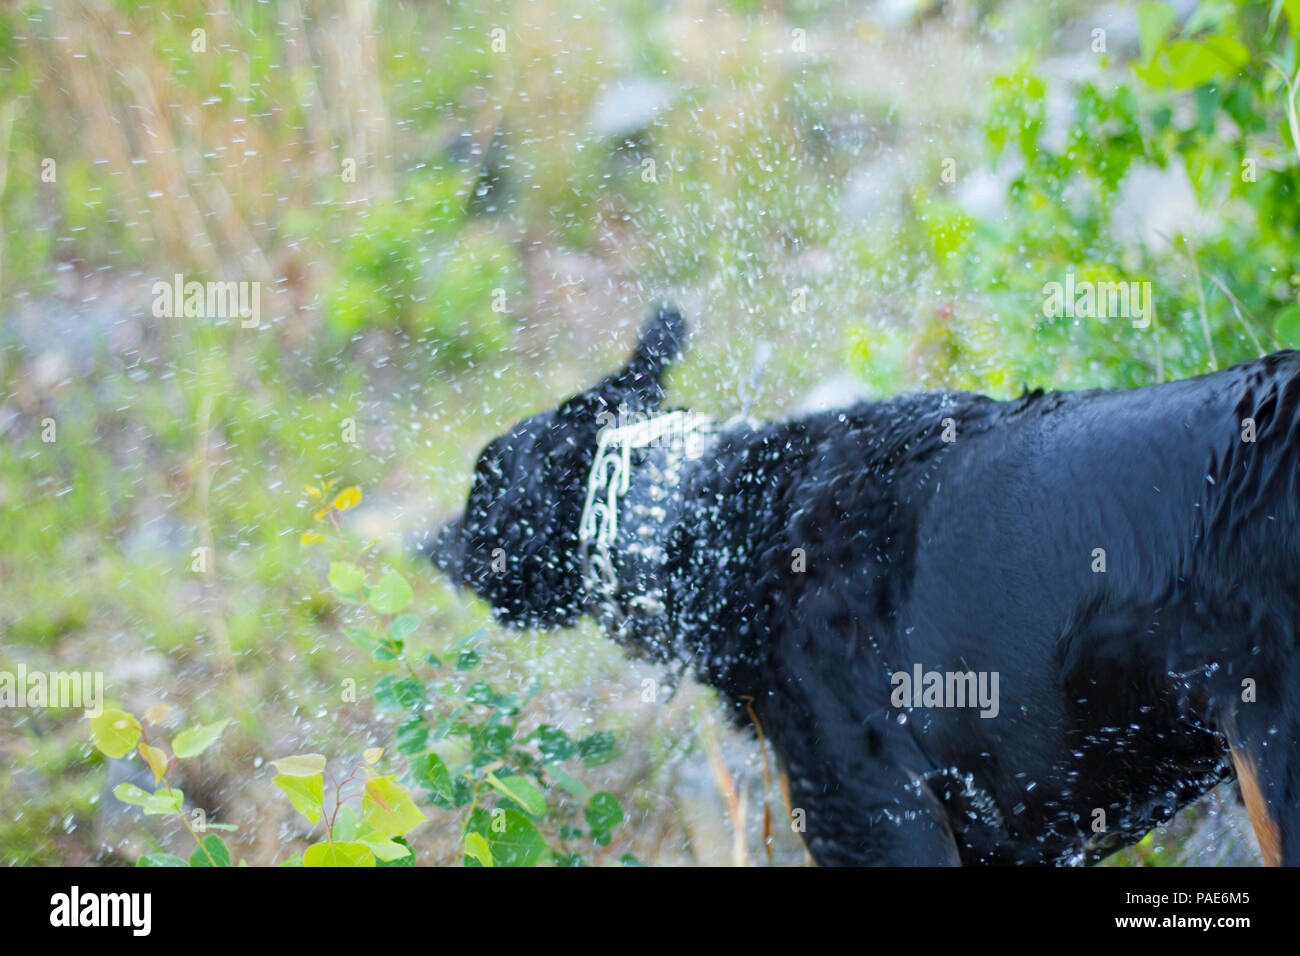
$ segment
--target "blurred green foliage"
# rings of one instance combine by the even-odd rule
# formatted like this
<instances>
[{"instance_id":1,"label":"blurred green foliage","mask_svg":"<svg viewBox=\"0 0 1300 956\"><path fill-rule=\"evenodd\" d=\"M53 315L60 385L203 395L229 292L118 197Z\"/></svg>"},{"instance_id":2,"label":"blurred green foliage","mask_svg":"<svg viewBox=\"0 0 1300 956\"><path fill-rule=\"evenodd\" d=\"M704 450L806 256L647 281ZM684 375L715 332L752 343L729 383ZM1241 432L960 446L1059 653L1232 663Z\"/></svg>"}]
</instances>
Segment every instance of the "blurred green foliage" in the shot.
<instances>
[{"instance_id":1,"label":"blurred green foliage","mask_svg":"<svg viewBox=\"0 0 1300 956\"><path fill-rule=\"evenodd\" d=\"M1090 3L891 4L910 13L885 24L870 6L838 2L661 4L653 0L493 0L480 4L228 3L221 15L196 0L94 0L74 4L11 3L0 12L0 662L74 660L110 670L130 707L163 692L190 722L237 719L199 770L214 795L232 789L230 815L254 821L279 795L240 789L248 764L286 734L335 753L358 752L399 731L391 715L320 709L345 677L376 684L387 670L348 642L341 615L299 547L302 485L334 479L376 489L368 514L413 522L461 503L474 452L506 425L608 372L648 302L665 292L683 299L697 330L690 361L673 373L674 400L710 413L733 414L754 342L777 343L753 411L775 415L843 364L879 393L943 385L1010 394L1022 387L1131 386L1208 370L1299 339L1295 0L1202 3L1181 21L1167 4L1141 3L1133 42L1089 50ZM522 722L549 723L559 695L626 746L609 783L638 826L620 828L609 851L655 862L689 859L699 843L672 803L644 791L699 743L693 726L625 701L631 664L588 630L558 640L493 631L475 671L495 695L519 695ZM0 800L21 811L0 817L0 862L134 859L103 832L105 770L75 716L46 711L0 729ZM151 318L148 289L171 274L262 282L265 326L252 335L230 322ZM1156 298L1155 325L1045 316L1043 286L1070 273L1082 279L1151 280ZM404 569L427 627L444 645L487 624L483 607L459 602L401 546L401 528L384 524L386 565ZM1161 237L1133 218L1135 173L1184 175L1197 213ZM985 173L997 187L991 212L972 209L961 187ZM642 110L620 85L649 85L657 102ZM190 572L193 549L212 547L212 573ZM236 851L257 859L251 824ZM539 673L545 686L525 707L522 693ZM44 420L57 421L58 441L41 441Z\"/></svg>"},{"instance_id":2,"label":"blurred green foliage","mask_svg":"<svg viewBox=\"0 0 1300 956\"><path fill-rule=\"evenodd\" d=\"M981 136L990 168L1010 170L1000 217L975 222L951 202L923 194L909 238L912 258L929 264L941 303L907 330L911 353L929 348L934 380L1006 394L1022 385L1057 387L1137 385L1209 371L1285 345L1300 345L1296 250L1300 217L1300 145L1293 127L1299 5L1276 2L1202 3L1181 23L1168 3L1139 4L1140 54L1131 61L1108 62L1103 78L1079 80L1052 74L1053 65L1026 58L1013 70L993 78ZM1043 309L1045 283L1063 281L1069 272L1079 281L1151 282L1156 302L1153 328L1137 330L1121 319L1051 317ZM1126 179L1149 169L1185 176L1195 203L1196 221L1175 220L1167 235L1133 220L1151 211L1135 200L1151 179ZM869 330L849 346L861 367L870 367L881 352L897 351L897 330ZM1050 133L1053 88L1066 95L1065 135L1057 142ZM992 316L992 321L960 321L957 299Z\"/></svg>"},{"instance_id":3,"label":"blurred green foliage","mask_svg":"<svg viewBox=\"0 0 1300 956\"><path fill-rule=\"evenodd\" d=\"M437 348L436 357L445 361L468 360L501 351L509 341L511 329L504 315L504 303L519 290L521 279L513 246L490 231L475 228L467 220L465 185L451 178L427 175L413 176L402 186L403 200L373 204L365 210L342 243L337 280L327 294L325 309L329 328L345 337L373 325L394 325L418 338L430 338Z\"/></svg>"}]
</instances>

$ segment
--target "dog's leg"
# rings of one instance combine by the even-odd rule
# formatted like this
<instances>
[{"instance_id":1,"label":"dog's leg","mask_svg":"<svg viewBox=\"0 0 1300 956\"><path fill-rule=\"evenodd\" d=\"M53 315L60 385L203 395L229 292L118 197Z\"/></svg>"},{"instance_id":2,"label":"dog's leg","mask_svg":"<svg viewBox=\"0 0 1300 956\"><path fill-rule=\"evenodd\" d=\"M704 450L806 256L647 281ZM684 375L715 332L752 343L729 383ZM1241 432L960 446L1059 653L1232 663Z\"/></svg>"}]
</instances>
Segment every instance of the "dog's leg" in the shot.
<instances>
[{"instance_id":1,"label":"dog's leg","mask_svg":"<svg viewBox=\"0 0 1300 956\"><path fill-rule=\"evenodd\" d=\"M902 768L883 765L858 766L852 780L805 776L798 758L791 763L790 792L792 819L797 831L802 821L806 831L801 834L812 857L820 865L960 866L959 852L942 806L922 779Z\"/></svg>"},{"instance_id":2,"label":"dog's leg","mask_svg":"<svg viewBox=\"0 0 1300 956\"><path fill-rule=\"evenodd\" d=\"M888 686L868 684L843 670L828 670L818 655L803 649L792 657L802 673L787 672L772 692L756 699L757 718L779 757L787 782L791 824L818 865L944 866L961 864L960 852L945 810L922 775L931 768L908 728L898 723L888 705Z\"/></svg>"},{"instance_id":3,"label":"dog's leg","mask_svg":"<svg viewBox=\"0 0 1300 956\"><path fill-rule=\"evenodd\" d=\"M1274 688L1294 683L1269 681L1260 685L1258 700L1238 704L1232 716L1223 723L1243 799L1259 844L1265 866L1300 866L1300 718L1294 701L1287 701L1280 691L1275 695Z\"/></svg>"},{"instance_id":4,"label":"dog's leg","mask_svg":"<svg viewBox=\"0 0 1300 956\"><path fill-rule=\"evenodd\" d=\"M1280 866L1282 862L1281 840L1278 824L1270 814L1268 804L1261 789L1256 762L1246 748L1230 744L1230 751L1243 799L1261 850L1265 866Z\"/></svg>"},{"instance_id":5,"label":"dog's leg","mask_svg":"<svg viewBox=\"0 0 1300 956\"><path fill-rule=\"evenodd\" d=\"M919 866L960 865L960 855L944 808L918 771L924 765L911 740L893 721L864 722L852 714L820 714L816 716L801 707L797 710L771 710L763 719L781 759L787 803L791 812L791 824L818 865L874 865Z\"/></svg>"}]
</instances>

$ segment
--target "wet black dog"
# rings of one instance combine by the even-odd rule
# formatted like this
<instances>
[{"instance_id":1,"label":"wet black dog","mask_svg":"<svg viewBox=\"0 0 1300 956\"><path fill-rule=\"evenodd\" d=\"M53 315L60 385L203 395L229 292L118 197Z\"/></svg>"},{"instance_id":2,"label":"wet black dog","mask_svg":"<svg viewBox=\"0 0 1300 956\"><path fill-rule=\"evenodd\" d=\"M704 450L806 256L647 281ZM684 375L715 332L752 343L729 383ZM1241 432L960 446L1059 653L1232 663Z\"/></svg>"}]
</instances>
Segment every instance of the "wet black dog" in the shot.
<instances>
[{"instance_id":1,"label":"wet black dog","mask_svg":"<svg viewBox=\"0 0 1300 956\"><path fill-rule=\"evenodd\" d=\"M813 857L823 864L1023 864L1092 862L1135 840L1222 780L1237 776L1267 863L1300 863L1300 352L1284 352L1194 379L1127 391L1031 393L1006 403L967 393L914 394L778 424L707 426L678 414L623 428L611 426L657 414L665 371L684 343L683 318L666 307L649 324L634 357L622 371L490 443L479 458L465 514L442 531L430 551L439 567L490 602L504 623L557 628L593 612L627 645L658 660L682 662L724 694L744 720L748 701L787 772L790 800Z\"/></svg>"}]
</instances>

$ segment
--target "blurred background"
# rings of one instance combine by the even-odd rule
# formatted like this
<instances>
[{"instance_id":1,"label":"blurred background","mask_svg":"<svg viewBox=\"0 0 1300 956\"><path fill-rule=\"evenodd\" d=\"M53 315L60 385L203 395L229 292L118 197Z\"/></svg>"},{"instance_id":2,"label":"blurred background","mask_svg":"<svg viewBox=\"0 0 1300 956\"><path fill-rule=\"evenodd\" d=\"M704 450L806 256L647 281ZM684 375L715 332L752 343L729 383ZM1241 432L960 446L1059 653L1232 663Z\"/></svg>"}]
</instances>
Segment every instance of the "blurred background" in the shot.
<instances>
[{"instance_id":1,"label":"blurred background","mask_svg":"<svg viewBox=\"0 0 1300 956\"><path fill-rule=\"evenodd\" d=\"M642 688L664 675L630 660L589 626L553 634L505 633L473 599L452 593L411 551L411 540L462 504L477 451L517 419L555 404L620 363L652 301L674 299L693 323L692 352L672 376L671 403L718 415L780 416L865 395L943 386L1007 397L1026 387L1129 387L1203 372L1300 341L1296 1L1158 3L680 0L417 2L69 2L5 5L0 20L0 670L103 670L110 701L135 712L166 702L172 727L232 717L220 744L187 766L179 783L196 806L240 828L227 839L250 864L281 862L314 838L271 783L265 760L311 749L338 759L393 742L396 718L366 703L338 704L341 680L369 687L392 669L343 636L349 615L324 582L329 557L300 541L317 508L303 486L359 486L364 496L342 524L413 583L423 645L442 655L473 634L481 673L503 689L531 688L521 725L614 733L617 747L573 773L618 796L629 818L593 862L766 864L762 820L786 815L753 735L730 726L709 691L689 682L647 704ZM142 852L194 845L182 827L117 804L110 789L140 769L95 753L80 712L42 708L0 711L0 863L132 864ZM1110 862L1123 864L1254 863L1259 854L1230 785ZM1154 322L1046 316L1044 284L1085 279L1152 283ZM156 314L154 286L175 277L260 283L261 322ZM458 860L456 816L426 807L432 820L411 837L421 864ZM801 844L778 822L771 860L802 863Z\"/></svg>"}]
</instances>

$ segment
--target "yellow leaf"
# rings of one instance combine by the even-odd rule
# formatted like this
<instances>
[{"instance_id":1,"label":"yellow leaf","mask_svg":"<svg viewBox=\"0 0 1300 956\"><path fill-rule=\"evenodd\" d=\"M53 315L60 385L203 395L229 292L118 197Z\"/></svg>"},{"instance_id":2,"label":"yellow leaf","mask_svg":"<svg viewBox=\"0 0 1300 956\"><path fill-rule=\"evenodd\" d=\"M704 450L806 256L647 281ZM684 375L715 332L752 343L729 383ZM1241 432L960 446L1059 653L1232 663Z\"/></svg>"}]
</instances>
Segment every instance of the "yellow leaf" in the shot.
<instances>
[{"instance_id":1,"label":"yellow leaf","mask_svg":"<svg viewBox=\"0 0 1300 956\"><path fill-rule=\"evenodd\" d=\"M391 777L380 777L367 782L363 799L363 821L374 829L388 836L396 836L404 834L425 822L428 818L417 808L408 791Z\"/></svg>"},{"instance_id":2,"label":"yellow leaf","mask_svg":"<svg viewBox=\"0 0 1300 956\"><path fill-rule=\"evenodd\" d=\"M300 537L300 545L305 546L309 546L315 543L326 541L326 538L322 534L313 531L309 531L303 533Z\"/></svg>"},{"instance_id":3,"label":"yellow leaf","mask_svg":"<svg viewBox=\"0 0 1300 956\"><path fill-rule=\"evenodd\" d=\"M372 765L377 764L384 752L384 748L369 748L363 752L363 756L366 763Z\"/></svg>"},{"instance_id":4,"label":"yellow leaf","mask_svg":"<svg viewBox=\"0 0 1300 956\"><path fill-rule=\"evenodd\" d=\"M282 773L273 778L272 783L284 792L296 810L301 813L312 823L319 821L323 813L323 778L321 774L306 776L290 776Z\"/></svg>"},{"instance_id":5,"label":"yellow leaf","mask_svg":"<svg viewBox=\"0 0 1300 956\"><path fill-rule=\"evenodd\" d=\"M155 784L161 781L166 773L168 761L165 752L159 748L146 744L141 744L138 751L154 773L155 779Z\"/></svg>"},{"instance_id":6,"label":"yellow leaf","mask_svg":"<svg viewBox=\"0 0 1300 956\"><path fill-rule=\"evenodd\" d=\"M337 843L319 843L310 847L304 852L303 863L304 867L373 867L377 865L373 851L364 844L352 842L339 842Z\"/></svg>"},{"instance_id":7,"label":"yellow leaf","mask_svg":"<svg viewBox=\"0 0 1300 956\"><path fill-rule=\"evenodd\" d=\"M314 520L319 521L323 520L329 512L329 508L327 507L316 512L313 517Z\"/></svg>"},{"instance_id":8,"label":"yellow leaf","mask_svg":"<svg viewBox=\"0 0 1300 956\"><path fill-rule=\"evenodd\" d=\"M360 489L354 486L343 490L334 498L333 503L334 508L341 511L350 509L360 503L362 499L362 495Z\"/></svg>"},{"instance_id":9,"label":"yellow leaf","mask_svg":"<svg viewBox=\"0 0 1300 956\"><path fill-rule=\"evenodd\" d=\"M322 495L320 490L312 486L308 485L309 486L304 486L304 490L310 495L314 497L321 497Z\"/></svg>"},{"instance_id":10,"label":"yellow leaf","mask_svg":"<svg viewBox=\"0 0 1300 956\"><path fill-rule=\"evenodd\" d=\"M465 836L465 853L480 863L483 867L493 867L494 863L486 840L482 835L471 831Z\"/></svg>"},{"instance_id":11,"label":"yellow leaf","mask_svg":"<svg viewBox=\"0 0 1300 956\"><path fill-rule=\"evenodd\" d=\"M373 781L368 781L365 786L366 795L372 801L381 809L386 812L391 809L382 789Z\"/></svg>"},{"instance_id":12,"label":"yellow leaf","mask_svg":"<svg viewBox=\"0 0 1300 956\"><path fill-rule=\"evenodd\" d=\"M323 755L314 753L295 755L271 761L272 765L282 774L288 776L311 776L323 773L326 768L326 759Z\"/></svg>"},{"instance_id":13,"label":"yellow leaf","mask_svg":"<svg viewBox=\"0 0 1300 956\"><path fill-rule=\"evenodd\" d=\"M175 756L181 759L186 759L198 755L213 745L219 737L225 726L229 724L231 719L227 718L210 724L200 725L177 734L172 741L172 749Z\"/></svg>"},{"instance_id":14,"label":"yellow leaf","mask_svg":"<svg viewBox=\"0 0 1300 956\"><path fill-rule=\"evenodd\" d=\"M108 756L117 759L125 757L134 750L141 736L141 728L139 722L131 715L121 710L107 709L91 719L92 742L102 752Z\"/></svg>"},{"instance_id":15,"label":"yellow leaf","mask_svg":"<svg viewBox=\"0 0 1300 956\"><path fill-rule=\"evenodd\" d=\"M144 715L144 719L148 722L156 724L161 723L170 713L170 706L165 704L157 704L148 708Z\"/></svg>"}]
</instances>

